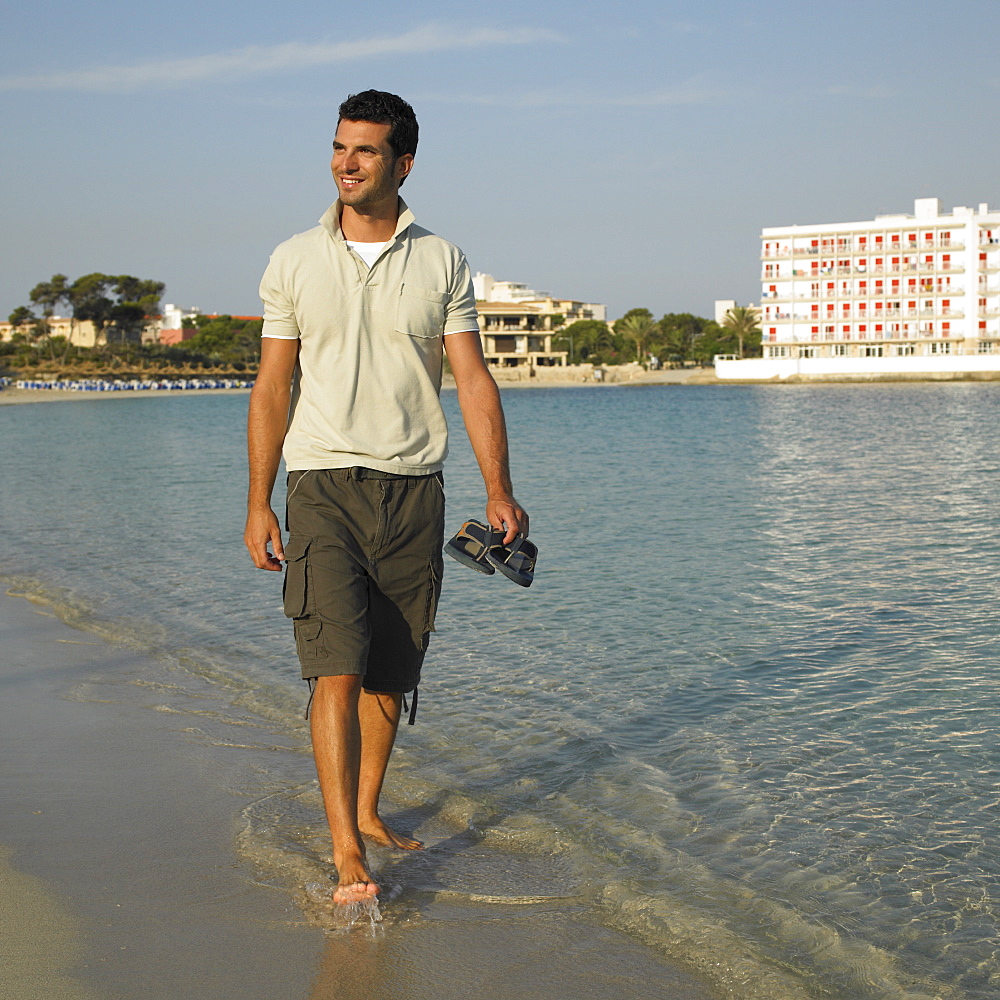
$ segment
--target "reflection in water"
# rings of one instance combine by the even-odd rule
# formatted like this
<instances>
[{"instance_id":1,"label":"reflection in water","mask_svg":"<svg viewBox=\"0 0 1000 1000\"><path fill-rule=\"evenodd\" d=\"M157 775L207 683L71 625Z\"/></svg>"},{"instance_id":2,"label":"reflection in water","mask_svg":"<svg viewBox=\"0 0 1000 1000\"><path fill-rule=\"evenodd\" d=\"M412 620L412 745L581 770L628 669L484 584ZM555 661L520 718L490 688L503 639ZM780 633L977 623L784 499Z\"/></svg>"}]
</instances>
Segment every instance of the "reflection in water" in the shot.
<instances>
[{"instance_id":1,"label":"reflection in water","mask_svg":"<svg viewBox=\"0 0 1000 1000\"><path fill-rule=\"evenodd\" d=\"M994 433L1000 386L992 384L524 390L505 394L519 495L530 509L541 569L530 592L450 566L414 729L402 734L387 788L397 819L432 846L419 860L375 853L376 868L399 893L384 906L386 936L336 935L317 989L392 991L391 980L343 973L345 946L408 983L409 995L451 995L447 969L420 965L441 924L467 938L486 978L494 967L481 941L506 942L545 983L539 936L548 933L574 956L569 926L594 937L611 926L699 970L729 997L947 997L988 1000L1000 989L1000 717L997 477L1000 441ZM262 793L248 813L241 845L282 888L323 881L330 872L294 667L275 582L249 571L239 545L244 397L5 407L0 459L20 474L0 479L6 573L40 577L85 615L165 658L158 705L189 712L191 692L211 688L227 707L197 716L198 728L247 755ZM449 525L482 509L481 485L471 453L457 434L447 472ZM481 970L467 954L454 959L472 982ZM568 962L559 968L588 995L585 977ZM50 469L64 470L66 487L52 491ZM460 426L454 396L445 394L451 425Z\"/></svg>"}]
</instances>

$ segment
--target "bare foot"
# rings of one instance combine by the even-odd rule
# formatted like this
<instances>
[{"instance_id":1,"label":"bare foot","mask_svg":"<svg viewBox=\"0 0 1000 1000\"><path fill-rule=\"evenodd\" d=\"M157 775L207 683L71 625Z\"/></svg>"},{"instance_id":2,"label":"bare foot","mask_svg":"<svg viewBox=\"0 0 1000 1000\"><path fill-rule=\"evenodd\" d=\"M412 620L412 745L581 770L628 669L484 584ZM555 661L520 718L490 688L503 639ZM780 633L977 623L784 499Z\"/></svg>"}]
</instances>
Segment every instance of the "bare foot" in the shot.
<instances>
[{"instance_id":1,"label":"bare foot","mask_svg":"<svg viewBox=\"0 0 1000 1000\"><path fill-rule=\"evenodd\" d=\"M352 853L339 859L335 859L338 875L338 885L333 895L334 903L345 904L360 902L377 896L380 886L372 880L363 855L359 853Z\"/></svg>"},{"instance_id":2,"label":"bare foot","mask_svg":"<svg viewBox=\"0 0 1000 1000\"><path fill-rule=\"evenodd\" d=\"M359 828L363 836L381 845L406 850L423 850L422 842L399 833L389 828L377 815L371 819L364 821L359 820Z\"/></svg>"},{"instance_id":3,"label":"bare foot","mask_svg":"<svg viewBox=\"0 0 1000 1000\"><path fill-rule=\"evenodd\" d=\"M379 888L374 882L358 881L347 884L339 884L335 890L332 897L334 902L343 905L362 902L368 899L376 899Z\"/></svg>"}]
</instances>

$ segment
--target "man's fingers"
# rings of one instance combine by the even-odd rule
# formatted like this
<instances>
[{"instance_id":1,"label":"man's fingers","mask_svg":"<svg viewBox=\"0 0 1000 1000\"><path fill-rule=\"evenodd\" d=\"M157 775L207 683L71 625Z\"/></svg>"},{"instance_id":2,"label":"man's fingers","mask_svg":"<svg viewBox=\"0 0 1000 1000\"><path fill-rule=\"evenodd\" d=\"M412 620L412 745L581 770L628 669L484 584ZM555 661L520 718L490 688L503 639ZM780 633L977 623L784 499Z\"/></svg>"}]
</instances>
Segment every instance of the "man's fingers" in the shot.
<instances>
[{"instance_id":1,"label":"man's fingers","mask_svg":"<svg viewBox=\"0 0 1000 1000\"><path fill-rule=\"evenodd\" d=\"M280 527L272 511L268 510L264 512L251 512L248 516L244 539L245 544L256 568L281 572L284 557ZM268 548L269 543L275 552L273 556Z\"/></svg>"},{"instance_id":2,"label":"man's fingers","mask_svg":"<svg viewBox=\"0 0 1000 1000\"><path fill-rule=\"evenodd\" d=\"M503 544L508 546L519 534L527 537L529 521L527 513L517 505L513 504L493 501L487 506L487 519L493 528L504 533Z\"/></svg>"}]
</instances>

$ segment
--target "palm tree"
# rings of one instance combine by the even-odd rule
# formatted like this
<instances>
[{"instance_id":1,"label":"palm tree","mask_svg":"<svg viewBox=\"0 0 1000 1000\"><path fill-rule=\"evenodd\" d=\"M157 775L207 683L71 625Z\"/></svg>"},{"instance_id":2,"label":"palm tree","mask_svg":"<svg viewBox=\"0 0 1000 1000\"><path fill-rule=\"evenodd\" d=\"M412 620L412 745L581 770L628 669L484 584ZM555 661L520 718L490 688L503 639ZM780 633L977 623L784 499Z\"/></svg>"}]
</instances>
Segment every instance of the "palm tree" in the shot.
<instances>
[{"instance_id":1,"label":"palm tree","mask_svg":"<svg viewBox=\"0 0 1000 1000\"><path fill-rule=\"evenodd\" d=\"M651 314L646 310L633 310L616 323L616 332L636 342L636 360L640 362L643 345L656 326Z\"/></svg>"},{"instance_id":2,"label":"palm tree","mask_svg":"<svg viewBox=\"0 0 1000 1000\"><path fill-rule=\"evenodd\" d=\"M744 342L746 338L759 331L759 311L751 307L733 307L727 311L722 321L721 325L735 335L738 341L740 358L744 357Z\"/></svg>"}]
</instances>

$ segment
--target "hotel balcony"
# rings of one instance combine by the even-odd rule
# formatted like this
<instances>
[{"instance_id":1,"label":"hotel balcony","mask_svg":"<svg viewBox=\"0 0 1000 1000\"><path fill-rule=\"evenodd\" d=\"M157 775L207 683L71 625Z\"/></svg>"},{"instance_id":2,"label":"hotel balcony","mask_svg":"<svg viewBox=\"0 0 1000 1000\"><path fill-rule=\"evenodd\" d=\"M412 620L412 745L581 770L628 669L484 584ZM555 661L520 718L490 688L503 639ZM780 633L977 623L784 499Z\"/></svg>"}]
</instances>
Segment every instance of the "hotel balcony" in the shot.
<instances>
[{"instance_id":1,"label":"hotel balcony","mask_svg":"<svg viewBox=\"0 0 1000 1000\"><path fill-rule=\"evenodd\" d=\"M786 257L817 256L835 257L895 253L929 252L944 249L964 249L965 241L953 239L936 239L921 241L904 241L857 244L831 244L819 246L799 246L784 250L762 253L762 256ZM993 245L1000 244L1000 240L985 241L980 245Z\"/></svg>"}]
</instances>

